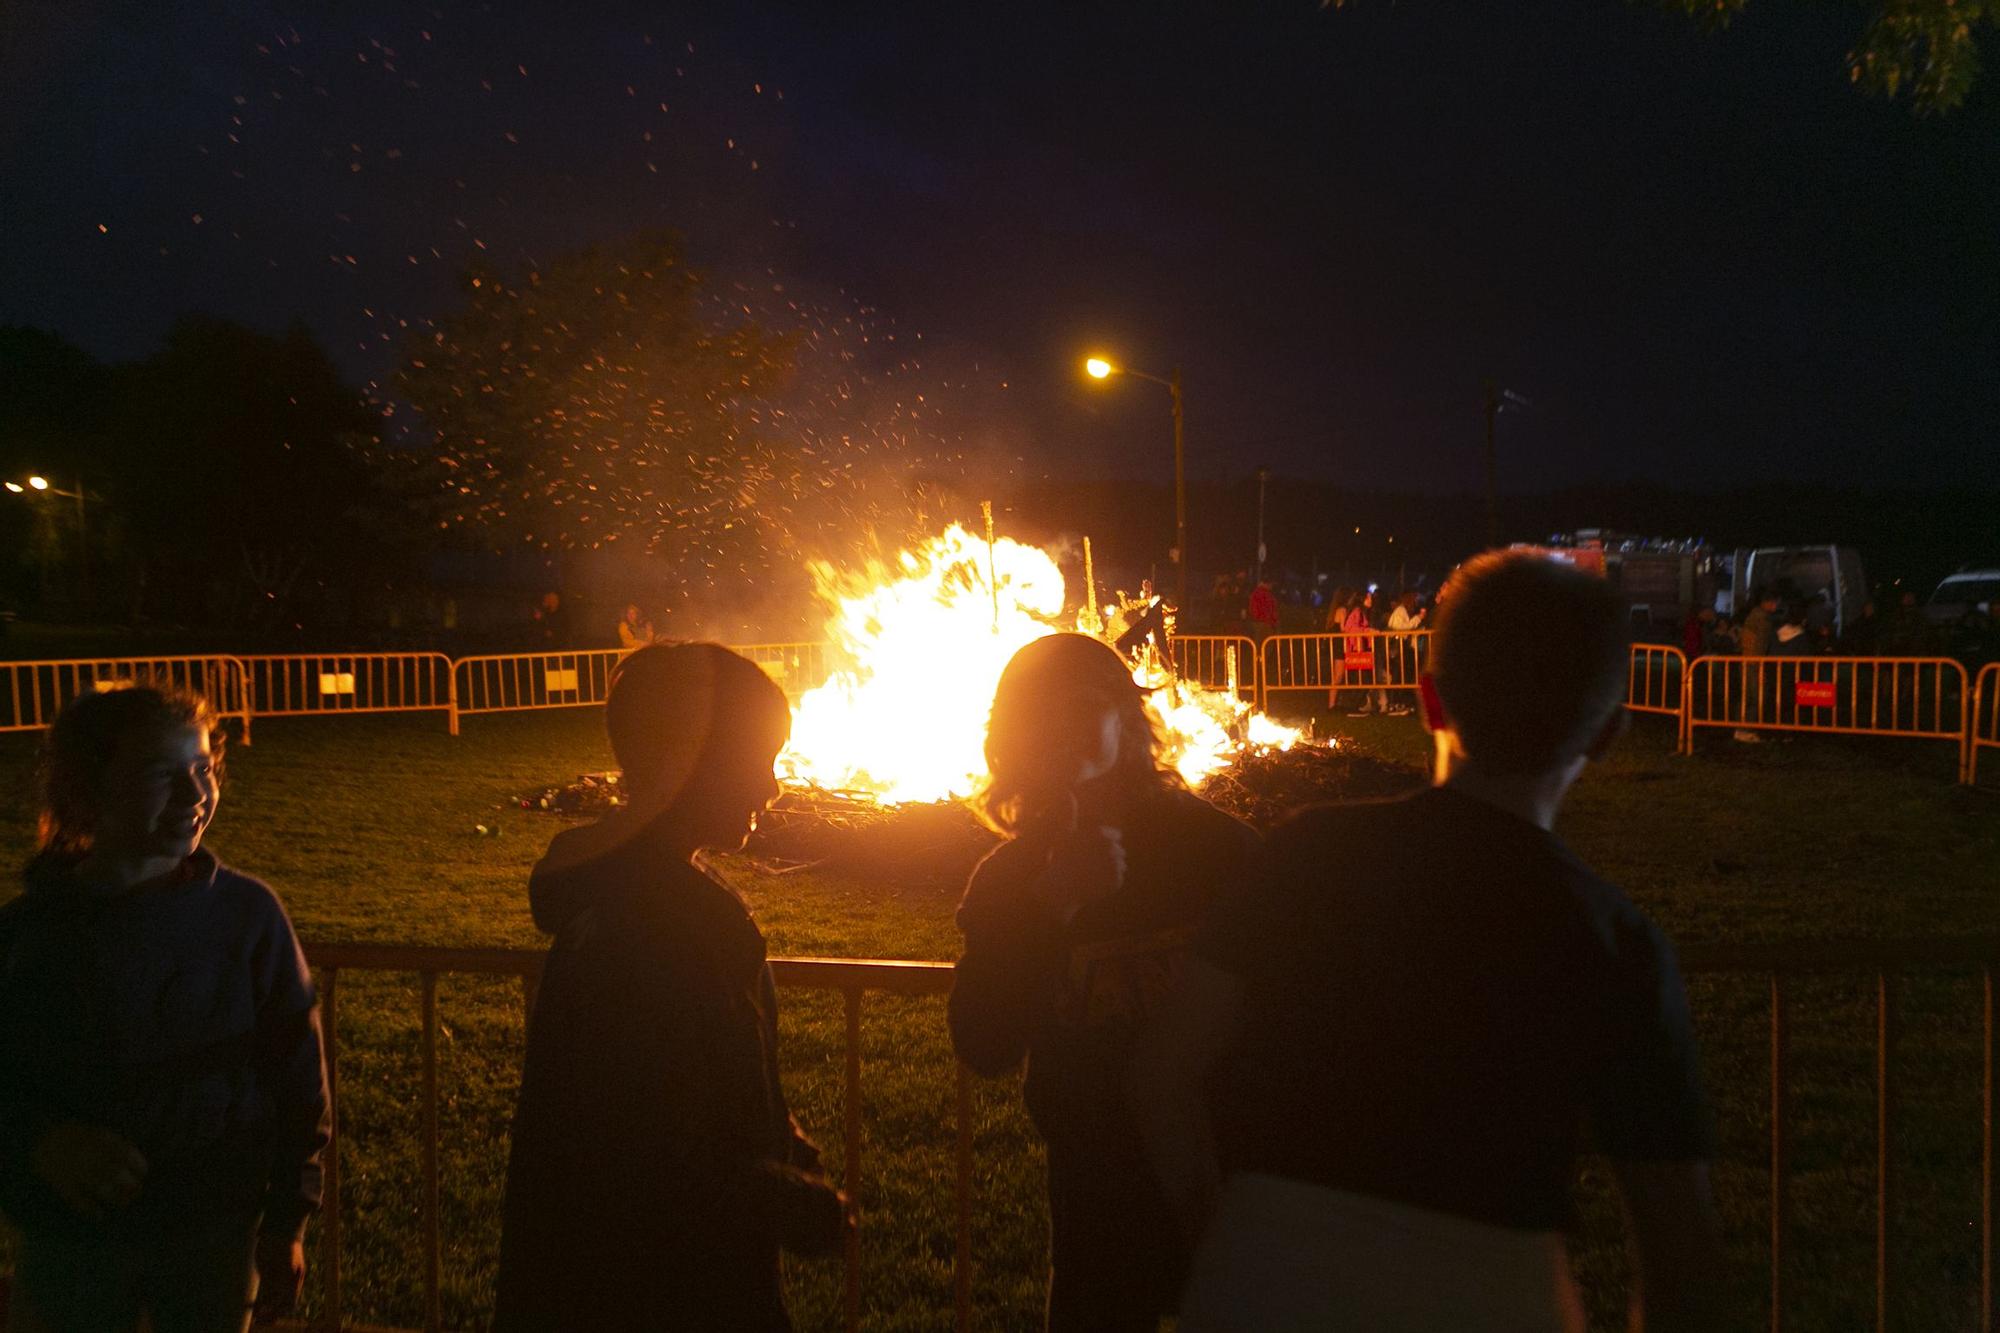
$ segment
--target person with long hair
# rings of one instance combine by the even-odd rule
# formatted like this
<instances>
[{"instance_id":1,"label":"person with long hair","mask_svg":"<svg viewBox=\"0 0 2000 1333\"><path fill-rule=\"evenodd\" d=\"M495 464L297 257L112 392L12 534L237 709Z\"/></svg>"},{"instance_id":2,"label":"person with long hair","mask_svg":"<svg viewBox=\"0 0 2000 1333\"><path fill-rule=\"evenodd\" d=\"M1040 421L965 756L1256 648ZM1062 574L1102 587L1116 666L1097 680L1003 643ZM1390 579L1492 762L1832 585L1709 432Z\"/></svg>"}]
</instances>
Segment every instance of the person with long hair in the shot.
<instances>
[{"instance_id":1,"label":"person with long hair","mask_svg":"<svg viewBox=\"0 0 2000 1333\"><path fill-rule=\"evenodd\" d=\"M1347 615L1354 601L1354 589L1345 585L1337 587L1330 601L1324 623L1324 633L1335 636L1330 643L1331 685L1328 696L1329 709L1339 708L1345 674L1344 654L1345 640L1342 636Z\"/></svg>"},{"instance_id":2,"label":"person with long hair","mask_svg":"<svg viewBox=\"0 0 2000 1333\"><path fill-rule=\"evenodd\" d=\"M1007 665L993 699L985 750L989 772L974 809L1005 840L974 872L957 915L965 943L948 1008L956 1053L976 1072L993 1078L1011 1073L1026 1059L1025 1101L1047 1145L1052 1253L1046 1327L1054 1333L1154 1330L1175 1309L1189 1254L1143 1151L1125 1086L1130 1052L1174 988L1207 905L1240 873L1256 842L1249 828L1195 796L1162 757L1162 738L1118 653L1086 635L1058 634L1029 643Z\"/></svg>"},{"instance_id":3,"label":"person with long hair","mask_svg":"<svg viewBox=\"0 0 2000 1333\"><path fill-rule=\"evenodd\" d=\"M226 867L202 844L220 803L224 735L200 695L142 681L123 689L87 694L65 706L45 737L39 850L25 871L26 890L0 912L0 1206L20 1231L10 1328L53 1333L133 1333L144 1324L162 1333L224 1333L292 1312L304 1281L303 1229L321 1194L320 1156L331 1128L320 1030L310 973L282 904L266 884Z\"/></svg>"}]
</instances>

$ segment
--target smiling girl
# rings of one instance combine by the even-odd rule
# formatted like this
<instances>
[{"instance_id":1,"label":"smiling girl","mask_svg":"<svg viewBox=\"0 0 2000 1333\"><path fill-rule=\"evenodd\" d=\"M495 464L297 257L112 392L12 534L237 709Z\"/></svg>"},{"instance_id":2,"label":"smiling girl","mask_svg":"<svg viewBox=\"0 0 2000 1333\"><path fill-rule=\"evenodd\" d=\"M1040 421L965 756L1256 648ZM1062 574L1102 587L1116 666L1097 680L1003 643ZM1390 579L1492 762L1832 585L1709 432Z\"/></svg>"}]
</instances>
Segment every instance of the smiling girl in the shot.
<instances>
[{"instance_id":1,"label":"smiling girl","mask_svg":"<svg viewBox=\"0 0 2000 1333\"><path fill-rule=\"evenodd\" d=\"M80 697L63 710L45 739L40 849L25 871L26 891L0 910L0 1208L21 1230L11 1327L30 1330L137 1330L144 1316L158 1333L243 1329L252 1311L275 1318L294 1306L303 1278L304 1221L318 1203L328 1110L318 1019L310 977L287 915L268 886L224 866L201 845L220 802L223 736L207 703L195 694L147 684Z\"/></svg>"}]
</instances>

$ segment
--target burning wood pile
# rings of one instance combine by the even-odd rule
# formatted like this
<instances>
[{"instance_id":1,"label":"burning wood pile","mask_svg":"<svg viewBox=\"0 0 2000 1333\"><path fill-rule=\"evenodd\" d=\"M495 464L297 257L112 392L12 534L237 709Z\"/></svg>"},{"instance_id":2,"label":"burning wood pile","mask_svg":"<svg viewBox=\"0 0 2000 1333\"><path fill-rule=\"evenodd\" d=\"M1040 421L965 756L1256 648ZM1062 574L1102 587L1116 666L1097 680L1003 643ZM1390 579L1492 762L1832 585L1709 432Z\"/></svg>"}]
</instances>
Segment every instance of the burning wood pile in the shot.
<instances>
[{"instance_id":1,"label":"burning wood pile","mask_svg":"<svg viewBox=\"0 0 2000 1333\"><path fill-rule=\"evenodd\" d=\"M843 792L811 787L787 787L761 819L745 850L768 872L780 875L807 868L878 883L949 889L960 887L978 861L996 841L959 800L884 805L866 792ZM1346 741L1340 745L1303 744L1284 751L1251 751L1208 777L1201 787L1202 796L1263 831L1299 806L1328 801L1384 798L1404 794L1424 785L1421 774ZM616 774L592 773L564 786L540 789L520 801L523 808L567 818L596 818L620 804Z\"/></svg>"}]
</instances>

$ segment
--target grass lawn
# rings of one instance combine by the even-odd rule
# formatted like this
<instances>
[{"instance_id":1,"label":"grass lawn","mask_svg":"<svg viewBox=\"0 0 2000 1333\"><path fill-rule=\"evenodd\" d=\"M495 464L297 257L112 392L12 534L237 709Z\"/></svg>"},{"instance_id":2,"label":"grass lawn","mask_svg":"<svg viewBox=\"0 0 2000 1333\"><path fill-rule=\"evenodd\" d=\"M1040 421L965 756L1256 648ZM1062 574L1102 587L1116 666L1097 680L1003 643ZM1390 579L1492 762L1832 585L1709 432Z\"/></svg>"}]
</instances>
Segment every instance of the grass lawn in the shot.
<instances>
[{"instance_id":1,"label":"grass lawn","mask_svg":"<svg viewBox=\"0 0 2000 1333\"><path fill-rule=\"evenodd\" d=\"M1705 735L1695 760L1673 756L1668 721L1642 718L1622 751L1577 789L1560 831L1681 941L1886 938L2000 931L2000 797L1953 786L1947 745L1792 741L1745 748ZM610 763L596 710L470 718L454 739L437 716L260 721L254 748L236 747L213 846L227 860L275 884L307 939L528 946L544 943L526 914L525 877L557 823L511 806L511 797ZM865 1326L932 1330L949 1326L952 1241L951 1067L940 1001L871 999L863 1010ZM1786 1309L1794 1327L1848 1329L1873 1320L1873 977L1813 981L1797 990L1793 1044L1794 1216ZM1905 990L1896 1327L1930 1330L1977 1326L1980 1017L1977 978L1917 978ZM410 1327L422 1321L415 978L350 975L341 982L341 1030L347 1302L351 1318ZM519 987L448 978L442 988L445 1321L480 1327L489 1303L505 1145L522 1037ZM1743 1328L1765 1326L1766 992L1762 977L1699 977L1692 983L1708 1075L1724 1132L1718 1184L1730 1231ZM953 958L955 888L898 889L806 871L773 878L736 859L721 867L750 900L776 954ZM982 1328L1036 1327L1044 1256L1039 1153L1011 1080L981 1085L976 1096L975 1308ZM839 1166L841 1023L837 999L786 992L786 1075L796 1112ZM1600 1323L1623 1301L1615 1216L1596 1171L1586 1171L1580 1194L1587 1227L1578 1255ZM29 849L33 737L0 736L0 763L21 795L0 817L0 850L18 862ZM796 1267L792 1300L801 1329L837 1326L837 1264ZM1412 719L1322 719L1320 725L1416 764L1425 751Z\"/></svg>"}]
</instances>

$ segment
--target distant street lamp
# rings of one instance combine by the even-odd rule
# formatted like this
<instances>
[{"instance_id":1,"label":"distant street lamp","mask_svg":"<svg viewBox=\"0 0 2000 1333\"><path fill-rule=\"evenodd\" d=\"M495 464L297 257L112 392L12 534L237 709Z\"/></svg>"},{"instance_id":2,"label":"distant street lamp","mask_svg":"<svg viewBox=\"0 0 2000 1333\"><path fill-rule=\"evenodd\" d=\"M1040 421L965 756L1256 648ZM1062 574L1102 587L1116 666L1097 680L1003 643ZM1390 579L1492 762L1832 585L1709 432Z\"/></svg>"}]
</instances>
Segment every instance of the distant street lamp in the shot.
<instances>
[{"instance_id":1,"label":"distant street lamp","mask_svg":"<svg viewBox=\"0 0 2000 1333\"><path fill-rule=\"evenodd\" d=\"M1085 360L1084 369L1091 378L1102 381L1114 375L1123 375L1166 386L1171 394L1174 440L1176 541L1174 557L1178 572L1177 609L1185 616L1187 608L1187 567L1188 561L1184 459L1184 414L1181 370L1176 366L1167 378L1117 365L1102 357L1092 356Z\"/></svg>"},{"instance_id":2,"label":"distant street lamp","mask_svg":"<svg viewBox=\"0 0 2000 1333\"><path fill-rule=\"evenodd\" d=\"M38 475L27 476L25 489L20 483L10 480L4 482L5 490L15 494L25 494L27 490L62 498L74 499L78 526L78 550L81 594L84 606L88 608L92 605L91 584L86 522L86 489L80 477L73 492L53 487L45 477Z\"/></svg>"}]
</instances>

